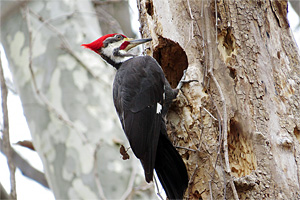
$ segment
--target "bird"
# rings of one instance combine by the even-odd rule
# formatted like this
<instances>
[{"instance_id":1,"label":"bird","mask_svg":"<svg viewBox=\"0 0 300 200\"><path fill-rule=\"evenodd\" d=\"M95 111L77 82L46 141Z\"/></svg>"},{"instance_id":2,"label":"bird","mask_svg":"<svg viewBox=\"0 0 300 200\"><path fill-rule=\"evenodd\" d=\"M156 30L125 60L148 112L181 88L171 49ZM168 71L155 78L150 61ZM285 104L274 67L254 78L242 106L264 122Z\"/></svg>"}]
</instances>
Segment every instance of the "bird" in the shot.
<instances>
[{"instance_id":1,"label":"bird","mask_svg":"<svg viewBox=\"0 0 300 200\"><path fill-rule=\"evenodd\" d=\"M176 97L183 82L184 76L181 80L177 88L173 89L170 85L161 67L153 57L147 55L138 56L129 51L138 45L151 41L151 38L141 39L132 39L122 34L114 33L105 35L90 43L80 45L91 50L100 55L103 59L117 70L114 80L113 87L113 99L115 107L123 129L133 152L140 161L144 170L145 179L148 183L153 181L154 169L166 193L168 199L183 199L184 194L188 184L188 175L186 167L180 155L168 137L166 125L166 115L172 102Z\"/></svg>"}]
</instances>

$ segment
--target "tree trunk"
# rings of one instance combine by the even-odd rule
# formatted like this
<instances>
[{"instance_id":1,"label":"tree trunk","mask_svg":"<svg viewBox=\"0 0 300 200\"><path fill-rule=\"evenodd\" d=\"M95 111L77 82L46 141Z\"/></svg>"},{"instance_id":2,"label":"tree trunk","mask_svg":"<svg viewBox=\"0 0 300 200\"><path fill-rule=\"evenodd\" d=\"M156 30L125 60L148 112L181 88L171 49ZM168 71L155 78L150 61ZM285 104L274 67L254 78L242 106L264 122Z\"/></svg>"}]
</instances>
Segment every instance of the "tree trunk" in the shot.
<instances>
[{"instance_id":1,"label":"tree trunk","mask_svg":"<svg viewBox=\"0 0 300 200\"><path fill-rule=\"evenodd\" d=\"M152 187L144 187L146 183L141 172L135 167L140 165L137 159L122 160L119 150L121 144L129 146L120 125L113 105L112 94L112 82L115 72L112 67L103 62L99 56L81 47L81 43L88 43L102 35L96 16L97 16L90 1L33 1L22 7L20 2L4 1L1 5L1 14L5 13L1 19L1 39L9 61L10 68L22 102L25 114L33 139L34 146L42 159L47 179L56 199L124 199L129 196L135 198L147 199L153 198Z\"/></svg>"},{"instance_id":2,"label":"tree trunk","mask_svg":"<svg viewBox=\"0 0 300 200\"><path fill-rule=\"evenodd\" d=\"M188 169L190 180L190 185L184 197L191 199L231 199L235 198L246 199L300 199L300 193L300 91L300 59L297 48L287 21L287 1L203 1L191 0L181 1L139 0L139 6L143 37L153 37L148 53L154 56L161 65L169 81L174 87L182 76L182 71L187 68L187 79L198 79L199 83L190 83L184 87L168 114L168 128L169 136L180 152Z\"/></svg>"}]
</instances>

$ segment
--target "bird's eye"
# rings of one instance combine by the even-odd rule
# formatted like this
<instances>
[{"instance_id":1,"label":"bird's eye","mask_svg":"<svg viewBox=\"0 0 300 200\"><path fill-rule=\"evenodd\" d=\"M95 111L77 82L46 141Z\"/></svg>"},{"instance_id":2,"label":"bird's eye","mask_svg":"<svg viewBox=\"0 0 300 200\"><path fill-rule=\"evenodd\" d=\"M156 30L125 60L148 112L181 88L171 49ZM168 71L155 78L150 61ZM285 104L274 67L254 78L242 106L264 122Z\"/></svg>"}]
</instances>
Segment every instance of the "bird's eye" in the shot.
<instances>
[{"instance_id":1,"label":"bird's eye","mask_svg":"<svg viewBox=\"0 0 300 200\"><path fill-rule=\"evenodd\" d=\"M122 39L122 35L115 35L115 38L120 39Z\"/></svg>"}]
</instances>

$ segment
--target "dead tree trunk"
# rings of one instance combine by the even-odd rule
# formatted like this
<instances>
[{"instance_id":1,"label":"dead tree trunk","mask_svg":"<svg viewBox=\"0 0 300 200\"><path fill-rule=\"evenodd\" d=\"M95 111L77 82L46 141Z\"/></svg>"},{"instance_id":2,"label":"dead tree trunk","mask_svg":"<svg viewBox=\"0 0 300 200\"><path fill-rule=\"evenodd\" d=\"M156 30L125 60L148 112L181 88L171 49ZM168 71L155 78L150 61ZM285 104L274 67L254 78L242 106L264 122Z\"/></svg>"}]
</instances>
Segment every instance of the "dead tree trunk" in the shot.
<instances>
[{"instance_id":1,"label":"dead tree trunk","mask_svg":"<svg viewBox=\"0 0 300 200\"><path fill-rule=\"evenodd\" d=\"M152 37L153 41L148 53L153 55L161 65L169 81L174 87L180 79L183 70L187 68L187 79L197 79L200 83L191 83L185 86L168 114L168 129L170 137L180 152L188 169L190 180L190 185L184 197L191 199L239 199L252 198L257 199L300 199L299 179L300 175L300 79L299 54L286 18L287 10L287 1L198 1L194 0L176 1L140 0L139 5L142 37Z\"/></svg>"}]
</instances>

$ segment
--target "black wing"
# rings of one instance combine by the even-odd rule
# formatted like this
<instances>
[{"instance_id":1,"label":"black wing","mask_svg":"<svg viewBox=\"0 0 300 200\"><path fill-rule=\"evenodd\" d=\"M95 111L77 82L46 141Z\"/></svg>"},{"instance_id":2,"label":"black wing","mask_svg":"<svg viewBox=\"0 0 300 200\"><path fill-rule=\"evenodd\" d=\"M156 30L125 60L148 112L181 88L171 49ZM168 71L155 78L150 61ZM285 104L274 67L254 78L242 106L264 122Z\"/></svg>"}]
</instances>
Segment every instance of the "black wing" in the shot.
<instances>
[{"instance_id":1,"label":"black wing","mask_svg":"<svg viewBox=\"0 0 300 200\"><path fill-rule=\"evenodd\" d=\"M136 57L124 62L118 70L115 78L113 91L114 103L126 135L130 143L130 145L135 155L141 160L145 173L146 181L151 182L153 175L153 171L155 163L157 146L160 134L162 117L160 108L163 104L163 98L165 77L161 68L153 58L149 56L139 56L141 57Z\"/></svg>"}]
</instances>

